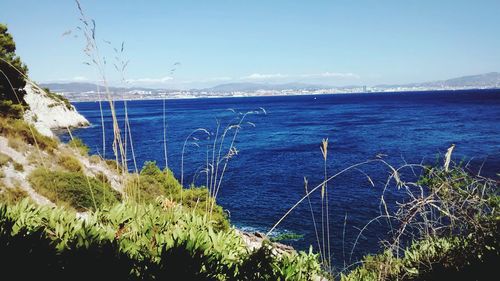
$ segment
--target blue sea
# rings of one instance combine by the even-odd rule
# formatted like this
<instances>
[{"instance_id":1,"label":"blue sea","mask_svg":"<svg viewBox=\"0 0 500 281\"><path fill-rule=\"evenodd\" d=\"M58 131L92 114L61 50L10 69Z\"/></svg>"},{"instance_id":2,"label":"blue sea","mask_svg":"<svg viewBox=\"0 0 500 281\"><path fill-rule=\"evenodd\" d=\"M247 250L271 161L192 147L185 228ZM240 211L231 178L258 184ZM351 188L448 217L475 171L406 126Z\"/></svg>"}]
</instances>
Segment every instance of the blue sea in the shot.
<instances>
[{"instance_id":1,"label":"blue sea","mask_svg":"<svg viewBox=\"0 0 500 281\"><path fill-rule=\"evenodd\" d=\"M473 90L469 91L454 91L298 96L165 100L169 167L180 178L182 149L187 137L198 128L203 128L215 134L218 121L222 128L249 110L260 113L247 115L235 142L238 153L230 159L218 199L220 204L227 210L234 225L245 230L267 232L304 194L304 176L309 181L309 189L319 184L324 176L324 162L320 146L322 139L328 138L327 174L332 175L351 165L381 156L390 164L397 166L409 163L442 164L443 155L452 144L456 144L453 159L468 165L472 171L493 177L500 172L500 90ZM350 253L360 228L380 213L380 196L391 170L381 163L371 163L349 171L333 179L328 185L331 229L331 243L335 264L354 261L364 254L377 252L380 248L378 241L387 237L384 223L372 223L361 236L351 258ZM156 161L161 167L165 166L163 143L163 100L148 100L144 101L130 101L126 103L135 155L139 166L150 159ZM206 182L205 169L208 145L212 143L214 135L208 141L205 133L198 131L187 142L184 163L184 183L202 185ZM309 205L306 199L278 226L276 234L290 232L305 235L301 239L286 242L300 249L308 249L310 245L317 246ZM88 128L75 130L73 134L85 140L93 153L103 153L100 109L98 102L81 102L74 105L93 125ZM105 107L106 157L113 158L111 146L112 126L107 103L102 103ZM394 206L396 202L404 200L403 193L391 184L386 196L389 205ZM320 220L320 195L318 191L312 197L316 220ZM118 100L116 104L120 126L124 125L124 102ZM419 175L405 170L402 176L409 180ZM68 135L61 135L62 139L67 140ZM131 160L128 167L134 168Z\"/></svg>"}]
</instances>

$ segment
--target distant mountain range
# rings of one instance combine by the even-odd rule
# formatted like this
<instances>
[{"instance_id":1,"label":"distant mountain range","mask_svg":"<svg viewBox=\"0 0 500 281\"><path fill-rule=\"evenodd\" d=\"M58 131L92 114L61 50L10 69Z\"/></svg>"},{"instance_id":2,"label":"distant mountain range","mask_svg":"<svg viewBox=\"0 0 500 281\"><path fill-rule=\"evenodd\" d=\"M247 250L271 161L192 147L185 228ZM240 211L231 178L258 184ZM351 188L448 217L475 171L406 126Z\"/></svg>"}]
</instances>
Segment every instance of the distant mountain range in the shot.
<instances>
[{"instance_id":1,"label":"distant mountain range","mask_svg":"<svg viewBox=\"0 0 500 281\"><path fill-rule=\"evenodd\" d=\"M321 85L317 85L302 83L293 83L277 84L255 83L230 83L226 84L222 84L209 88L202 90L213 92L230 92L239 91L246 92L262 90L275 90L279 91L284 90L299 90L304 89L310 90L328 88L332 88L327 86Z\"/></svg>"},{"instance_id":2,"label":"distant mountain range","mask_svg":"<svg viewBox=\"0 0 500 281\"><path fill-rule=\"evenodd\" d=\"M483 74L466 76L444 80L419 83L399 84L390 85L384 84L371 87L377 89L419 88L437 89L450 88L500 88L500 73L496 72L491 72ZM261 90L274 91L294 90L341 89L363 87L359 85L355 86L334 87L330 86L299 83L273 84L261 83L229 83L227 84L222 84L209 88L186 90L192 92L212 92L217 93L240 92L255 92ZM98 85L90 83L74 83L43 83L41 86L50 88L52 91L64 93L72 93L95 92ZM111 92L120 92L145 91L153 93L179 91L174 89L156 89L141 87L109 87ZM101 91L104 89L101 86Z\"/></svg>"},{"instance_id":3,"label":"distant mountain range","mask_svg":"<svg viewBox=\"0 0 500 281\"><path fill-rule=\"evenodd\" d=\"M97 92L97 84L90 83L74 82L68 83L43 83L39 86L50 88L52 92L70 93ZM113 92L125 92L133 90L142 91L163 91L166 89L155 89L140 87L109 87L109 90ZM104 91L104 87L100 85L100 91Z\"/></svg>"},{"instance_id":4,"label":"distant mountain range","mask_svg":"<svg viewBox=\"0 0 500 281\"><path fill-rule=\"evenodd\" d=\"M464 76L456 78L445 80L436 81L420 83L414 83L398 85L378 85L374 87L379 88L391 88L402 87L406 88L415 87L440 88L452 88L471 87L483 88L487 87L496 88L496 87L500 88L500 73L496 72L492 72L488 73L475 75Z\"/></svg>"},{"instance_id":5,"label":"distant mountain range","mask_svg":"<svg viewBox=\"0 0 500 281\"><path fill-rule=\"evenodd\" d=\"M260 83L229 83L227 84L221 84L213 87L201 89L192 89L188 91L228 92L241 91L245 92L263 90L285 90L314 89L331 88L331 87L320 85L316 85L301 83L272 84ZM70 82L72 83L42 83L40 86L50 88L53 92L72 93L95 92L97 89L97 85L92 83ZM109 87L109 90L113 92L142 91L150 91L154 92L165 91L178 91L174 89L157 89L142 87L133 87ZM100 86L100 91L104 90L102 86Z\"/></svg>"}]
</instances>

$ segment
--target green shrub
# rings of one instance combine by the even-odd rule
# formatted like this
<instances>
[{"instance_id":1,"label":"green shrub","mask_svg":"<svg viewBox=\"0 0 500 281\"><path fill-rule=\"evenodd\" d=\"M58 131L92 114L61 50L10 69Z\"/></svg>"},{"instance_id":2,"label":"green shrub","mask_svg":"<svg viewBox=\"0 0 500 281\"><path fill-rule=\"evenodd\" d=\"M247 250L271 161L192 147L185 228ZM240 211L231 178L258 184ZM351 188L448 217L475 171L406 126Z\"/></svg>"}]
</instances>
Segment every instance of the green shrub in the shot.
<instances>
[{"instance_id":1,"label":"green shrub","mask_svg":"<svg viewBox=\"0 0 500 281\"><path fill-rule=\"evenodd\" d=\"M132 197L139 196L136 198L145 202L154 202L158 196L163 196L168 197L181 191L181 186L170 170L166 170L162 171L157 167L155 162L151 162L147 161L144 165L139 174L134 174L130 175L128 182L127 181L125 192Z\"/></svg>"},{"instance_id":2,"label":"green shrub","mask_svg":"<svg viewBox=\"0 0 500 281\"><path fill-rule=\"evenodd\" d=\"M143 176L134 173L128 176L125 187L125 192L129 197L131 199L138 202L143 202L152 203L159 197L166 195L166 190L161 186L159 186L158 182L152 177Z\"/></svg>"},{"instance_id":3,"label":"green shrub","mask_svg":"<svg viewBox=\"0 0 500 281\"><path fill-rule=\"evenodd\" d=\"M28 197L28 194L23 190L18 187L10 188L5 187L0 185L0 202L6 202L12 204L19 202L23 199Z\"/></svg>"},{"instance_id":4,"label":"green shrub","mask_svg":"<svg viewBox=\"0 0 500 281\"><path fill-rule=\"evenodd\" d=\"M195 211L198 215L207 215L213 224L216 229L227 229L230 227L229 220L226 214L221 206L217 204L213 198L208 196L208 189L204 187L192 187L187 189L183 189L179 192L171 194L170 199L176 202L181 202L183 206ZM213 204L213 209L211 215L210 215L209 211Z\"/></svg>"},{"instance_id":5,"label":"green shrub","mask_svg":"<svg viewBox=\"0 0 500 281\"><path fill-rule=\"evenodd\" d=\"M119 194L110 187L109 184L99 182L97 179L85 176L82 172L50 171L40 168L33 171L29 176L29 180L35 190L57 204L66 204L74 208L79 211L84 211L101 207L119 202Z\"/></svg>"},{"instance_id":6,"label":"green shrub","mask_svg":"<svg viewBox=\"0 0 500 281\"><path fill-rule=\"evenodd\" d=\"M18 138L27 143L33 145L38 144L41 150L45 150L51 152L58 147L58 141L52 138L41 135L34 127L28 124L24 120L0 117L0 134L8 138Z\"/></svg>"},{"instance_id":7,"label":"green shrub","mask_svg":"<svg viewBox=\"0 0 500 281\"><path fill-rule=\"evenodd\" d=\"M162 170L153 162L147 161L144 165L139 174L131 174L126 185L125 192L132 199L141 202L151 203L155 202L157 198L165 198L190 210L194 210L198 214L205 215L213 204L213 210L210 218L213 222L216 229L229 229L229 222L226 215L221 206L215 204L213 198L209 198L207 189L203 187L198 188L194 187L183 189L178 181L170 170L166 169Z\"/></svg>"},{"instance_id":8,"label":"green shrub","mask_svg":"<svg viewBox=\"0 0 500 281\"><path fill-rule=\"evenodd\" d=\"M87 156L89 152L89 148L80 138L74 137L68 142L68 146L69 146L76 149L83 155Z\"/></svg>"},{"instance_id":9,"label":"green shrub","mask_svg":"<svg viewBox=\"0 0 500 281\"><path fill-rule=\"evenodd\" d=\"M181 186L177 179L174 176L172 172L168 169L161 171L154 161L146 161L140 173L140 175L144 177L149 177L160 185L169 193L175 193L181 190Z\"/></svg>"},{"instance_id":10,"label":"green shrub","mask_svg":"<svg viewBox=\"0 0 500 281\"><path fill-rule=\"evenodd\" d=\"M58 158L58 164L62 166L65 169L71 172L79 172L83 170L83 168L80 162L80 161L70 154L62 153Z\"/></svg>"}]
</instances>

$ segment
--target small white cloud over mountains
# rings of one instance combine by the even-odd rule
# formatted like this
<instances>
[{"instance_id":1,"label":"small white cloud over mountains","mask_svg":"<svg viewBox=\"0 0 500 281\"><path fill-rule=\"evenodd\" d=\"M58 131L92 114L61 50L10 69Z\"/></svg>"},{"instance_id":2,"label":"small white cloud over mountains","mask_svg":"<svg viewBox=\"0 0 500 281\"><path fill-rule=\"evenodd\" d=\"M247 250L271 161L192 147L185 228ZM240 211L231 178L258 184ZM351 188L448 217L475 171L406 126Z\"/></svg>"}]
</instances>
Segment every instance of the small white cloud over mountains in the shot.
<instances>
[{"instance_id":1,"label":"small white cloud over mountains","mask_svg":"<svg viewBox=\"0 0 500 281\"><path fill-rule=\"evenodd\" d=\"M271 79L284 78L288 77L288 75L284 75L280 73L272 74L266 74L254 73L247 76L241 77L242 80L264 80Z\"/></svg>"},{"instance_id":2,"label":"small white cloud over mountains","mask_svg":"<svg viewBox=\"0 0 500 281\"><path fill-rule=\"evenodd\" d=\"M80 82L84 81L88 81L88 78L83 76L76 76L71 79L69 80Z\"/></svg>"},{"instance_id":3,"label":"small white cloud over mountains","mask_svg":"<svg viewBox=\"0 0 500 281\"><path fill-rule=\"evenodd\" d=\"M246 76L241 77L240 80L252 80L256 81L273 80L286 79L291 80L300 78L323 79L333 78L346 79L359 79L360 77L359 75L352 73L328 72L324 72L322 73L296 74L283 74L279 73L269 74L254 73Z\"/></svg>"},{"instance_id":4,"label":"small white cloud over mountains","mask_svg":"<svg viewBox=\"0 0 500 281\"><path fill-rule=\"evenodd\" d=\"M155 83L166 83L174 79L173 77L167 76L163 76L165 77L157 78L143 78L131 79L127 79L127 82L132 84L136 83L140 84L144 83L148 84Z\"/></svg>"},{"instance_id":5,"label":"small white cloud over mountains","mask_svg":"<svg viewBox=\"0 0 500 281\"><path fill-rule=\"evenodd\" d=\"M229 81L234 79L231 77L210 77L212 78L208 78L200 80L199 82L212 82Z\"/></svg>"},{"instance_id":6,"label":"small white cloud over mountains","mask_svg":"<svg viewBox=\"0 0 500 281\"><path fill-rule=\"evenodd\" d=\"M306 74L302 77L314 77L333 78L350 78L359 79L360 77L359 75L352 73L346 73L328 72L322 72L324 73L314 74Z\"/></svg>"},{"instance_id":7,"label":"small white cloud over mountains","mask_svg":"<svg viewBox=\"0 0 500 281\"><path fill-rule=\"evenodd\" d=\"M218 76L203 78L186 79L186 77L183 78L170 76L136 78L126 79L125 84L127 87L134 86L160 88L166 87L173 88L179 88L183 89L212 87L218 83L243 83L247 82L256 83L312 83L328 85L339 83L350 83L360 79L359 75L348 72L320 72L316 73L298 73L293 74L273 73L254 73L240 77ZM72 82L103 83L98 81L90 79L84 76L76 76L69 79L58 80L48 82ZM123 86L123 81L119 80L112 79L108 80L108 85L119 86Z\"/></svg>"}]
</instances>

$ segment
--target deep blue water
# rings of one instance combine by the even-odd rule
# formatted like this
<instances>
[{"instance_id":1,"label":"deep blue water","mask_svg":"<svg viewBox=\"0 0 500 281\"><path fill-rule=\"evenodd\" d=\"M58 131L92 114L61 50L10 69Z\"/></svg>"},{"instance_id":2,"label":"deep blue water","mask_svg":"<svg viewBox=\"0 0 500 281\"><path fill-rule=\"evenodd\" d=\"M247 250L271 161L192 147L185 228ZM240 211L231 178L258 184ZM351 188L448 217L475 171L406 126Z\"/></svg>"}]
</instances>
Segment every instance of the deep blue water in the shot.
<instances>
[{"instance_id":1,"label":"deep blue water","mask_svg":"<svg viewBox=\"0 0 500 281\"><path fill-rule=\"evenodd\" d=\"M249 115L247 120L256 125L244 124L235 142L239 153L230 161L219 196L219 203L230 212L232 223L239 227L267 231L304 193L303 177L307 177L310 187L316 186L323 178L323 162L320 146L322 138L329 138L328 173L333 174L353 164L374 158L379 153L387 154L385 158L390 164L399 165L405 163L435 163L437 156L442 157L451 144L456 144L454 160L471 160L470 167L476 171L482 166L482 174L493 176L500 171L500 90L464 91L275 97L167 100L168 143L169 165L176 175L180 176L181 150L186 137L197 128L205 128L215 133L217 118L224 126L236 115L229 108L242 112L264 108L268 114ZM371 186L365 175L355 169L337 178L328 186L332 229L332 246L336 264L348 257L358 229L378 214L381 191L390 171L381 164L371 164L361 167L362 171L374 179L375 187ZM140 166L147 160L156 160L162 167L165 163L163 149L163 100L129 101L127 105L135 153ZM310 244L316 245L313 225L308 205L306 200L278 228L278 232L289 231L306 235L301 239L290 243L305 250ZM93 153L102 152L102 140L98 102L75 103L77 108L92 124L90 128L76 130L74 134L84 140L90 147ZM202 134L198 133L200 149L194 145L187 145L184 170L185 183L205 183L205 174L199 172L205 163L207 142ZM354 250L355 256L379 250L378 239L386 237L384 225L373 224ZM399 190L390 188L387 200L391 204L403 199ZM124 117L123 102L117 102L118 116L122 125ZM106 124L107 140L111 139L111 121L107 112ZM319 220L319 193L313 196L317 220ZM110 141L105 156L112 158ZM347 217L344 244L342 241L345 217Z\"/></svg>"}]
</instances>

